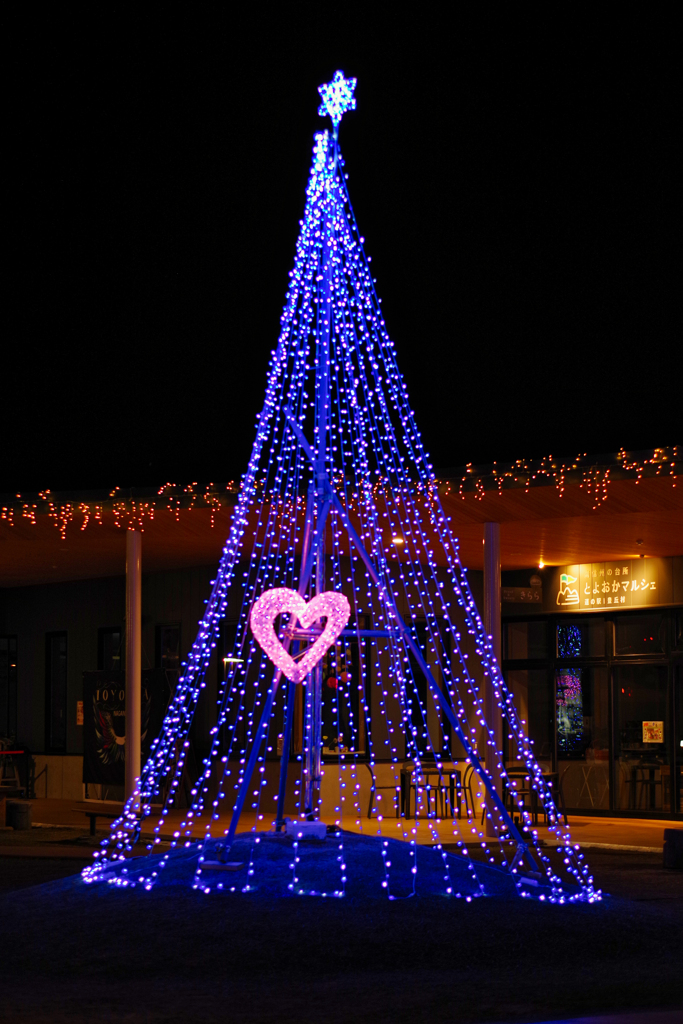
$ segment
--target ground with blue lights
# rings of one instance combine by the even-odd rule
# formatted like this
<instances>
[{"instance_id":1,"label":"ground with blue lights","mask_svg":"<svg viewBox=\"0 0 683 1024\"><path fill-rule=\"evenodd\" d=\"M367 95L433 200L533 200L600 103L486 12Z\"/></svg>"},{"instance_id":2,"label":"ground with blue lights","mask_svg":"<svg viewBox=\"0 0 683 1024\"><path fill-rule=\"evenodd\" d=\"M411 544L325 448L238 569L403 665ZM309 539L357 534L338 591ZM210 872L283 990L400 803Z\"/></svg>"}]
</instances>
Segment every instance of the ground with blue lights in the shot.
<instances>
[{"instance_id":1,"label":"ground with blue lights","mask_svg":"<svg viewBox=\"0 0 683 1024\"><path fill-rule=\"evenodd\" d=\"M270 833L237 836L224 865L218 858L219 843L211 842L201 852L199 843L172 853L121 861L119 866L109 863L97 884L134 888L194 886L206 893L242 892L264 896L309 895L334 898L380 898L388 896L389 900L411 898L416 895L460 898L468 902L485 895L500 899L535 898L544 900L553 898L553 889L547 880L509 873L483 863L475 864L460 853L394 840L382 840L353 833L340 832L322 841L295 841L289 836ZM578 886L565 886L558 898L567 899L581 895Z\"/></svg>"},{"instance_id":2,"label":"ground with blue lights","mask_svg":"<svg viewBox=\"0 0 683 1024\"><path fill-rule=\"evenodd\" d=\"M87 887L77 875L27 888L19 888L76 868L76 863L2 858L0 888L18 887L0 898L0 929L3 939L0 986L6 1018L41 1022L124 1021L154 1024L167 1021L293 1022L408 1021L452 1022L521 1021L648 1007L673 1007L680 999L680 950L683 946L683 873L662 870L660 856L590 851L598 886L614 894L598 905L555 906L501 894L468 902L428 893L429 882L438 883L439 860L430 867L418 850L417 896L390 902L385 896L351 891L352 870L345 899L274 897L263 885L249 894L223 892L206 895L171 880L150 891L101 885ZM272 855L259 850L259 855L284 867L283 880L288 877L292 849L272 844ZM311 860L299 862L302 885L314 877L303 873L317 855L310 846ZM221 876L244 885L247 867Z\"/></svg>"}]
</instances>

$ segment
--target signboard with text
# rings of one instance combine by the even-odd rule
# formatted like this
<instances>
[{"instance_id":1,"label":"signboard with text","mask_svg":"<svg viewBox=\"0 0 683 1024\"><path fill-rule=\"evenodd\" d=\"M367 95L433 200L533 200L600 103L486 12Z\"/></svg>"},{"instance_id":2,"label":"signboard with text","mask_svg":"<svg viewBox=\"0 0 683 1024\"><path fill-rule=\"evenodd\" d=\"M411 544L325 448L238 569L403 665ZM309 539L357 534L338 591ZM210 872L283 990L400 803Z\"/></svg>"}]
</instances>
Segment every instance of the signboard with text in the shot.
<instances>
[{"instance_id":1,"label":"signboard with text","mask_svg":"<svg viewBox=\"0 0 683 1024\"><path fill-rule=\"evenodd\" d=\"M580 564L558 567L552 571L548 597L546 611L569 612L642 608L670 603L672 599L671 559L623 559L618 561Z\"/></svg>"},{"instance_id":2,"label":"signboard with text","mask_svg":"<svg viewBox=\"0 0 683 1024\"><path fill-rule=\"evenodd\" d=\"M605 612L668 606L683 601L683 558L627 558L619 560L546 567L542 572L542 587L539 575L530 578L524 570L515 570L502 574L501 599L504 615L535 614L576 614L580 612Z\"/></svg>"}]
</instances>

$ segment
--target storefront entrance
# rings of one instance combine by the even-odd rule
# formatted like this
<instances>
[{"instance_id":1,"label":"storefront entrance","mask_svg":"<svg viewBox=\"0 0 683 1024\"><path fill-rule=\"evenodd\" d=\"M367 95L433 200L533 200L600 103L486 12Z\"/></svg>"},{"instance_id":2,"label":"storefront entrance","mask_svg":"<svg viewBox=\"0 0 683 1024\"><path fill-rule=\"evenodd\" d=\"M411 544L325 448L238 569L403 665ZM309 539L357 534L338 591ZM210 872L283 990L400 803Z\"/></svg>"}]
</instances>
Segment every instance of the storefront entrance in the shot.
<instances>
[{"instance_id":1,"label":"storefront entrance","mask_svg":"<svg viewBox=\"0 0 683 1024\"><path fill-rule=\"evenodd\" d=\"M539 761L558 774L566 807L575 812L640 817L679 817L683 811L681 777L683 766L683 649L680 632L681 610L655 609L645 612L582 616L572 620L562 615L504 621L503 667ZM519 759L514 741L507 736L505 755L508 763Z\"/></svg>"}]
</instances>

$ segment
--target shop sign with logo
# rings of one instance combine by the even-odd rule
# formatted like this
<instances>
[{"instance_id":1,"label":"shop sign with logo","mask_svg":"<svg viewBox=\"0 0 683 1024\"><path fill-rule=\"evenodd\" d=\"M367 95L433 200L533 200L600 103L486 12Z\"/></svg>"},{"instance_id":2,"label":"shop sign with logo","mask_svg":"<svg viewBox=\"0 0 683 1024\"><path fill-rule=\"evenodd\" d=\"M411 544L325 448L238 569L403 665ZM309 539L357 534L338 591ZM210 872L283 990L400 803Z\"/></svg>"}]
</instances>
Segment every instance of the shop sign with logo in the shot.
<instances>
[{"instance_id":1,"label":"shop sign with logo","mask_svg":"<svg viewBox=\"0 0 683 1024\"><path fill-rule=\"evenodd\" d=\"M579 564L558 567L551 574L550 597L553 607L545 609L564 612L620 610L661 605L672 602L672 574L671 559L652 558L648 559L624 559L619 561Z\"/></svg>"}]
</instances>

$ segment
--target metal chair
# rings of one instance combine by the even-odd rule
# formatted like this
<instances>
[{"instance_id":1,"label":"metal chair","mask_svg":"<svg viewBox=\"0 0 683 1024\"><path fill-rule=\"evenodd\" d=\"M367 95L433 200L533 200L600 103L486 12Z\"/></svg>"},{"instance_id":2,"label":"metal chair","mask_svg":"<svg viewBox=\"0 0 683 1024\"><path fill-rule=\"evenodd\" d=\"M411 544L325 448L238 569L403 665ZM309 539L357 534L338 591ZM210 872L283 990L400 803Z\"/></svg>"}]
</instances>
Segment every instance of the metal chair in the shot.
<instances>
[{"instance_id":1,"label":"metal chair","mask_svg":"<svg viewBox=\"0 0 683 1024\"><path fill-rule=\"evenodd\" d=\"M371 786L367 817L371 818L376 791L393 791L395 803L396 817L400 817L401 801L401 786L394 780L394 785L378 785L375 773L373 767L369 762L364 762L371 776Z\"/></svg>"},{"instance_id":2,"label":"metal chair","mask_svg":"<svg viewBox=\"0 0 683 1024\"><path fill-rule=\"evenodd\" d=\"M415 790L415 818L419 819L419 802L418 795L423 794L425 798L427 807L427 817L432 816L431 804L432 796L434 797L434 807L433 816L436 817L438 813L438 802L441 798L441 806L444 807L444 794L446 789L440 777L436 785L432 785L428 781L425 770L429 769L435 775L437 770L434 762L422 761L419 767L413 762L406 762L402 767L403 778L407 778L407 791L403 794L405 803L406 817L410 808L410 791Z\"/></svg>"}]
</instances>

